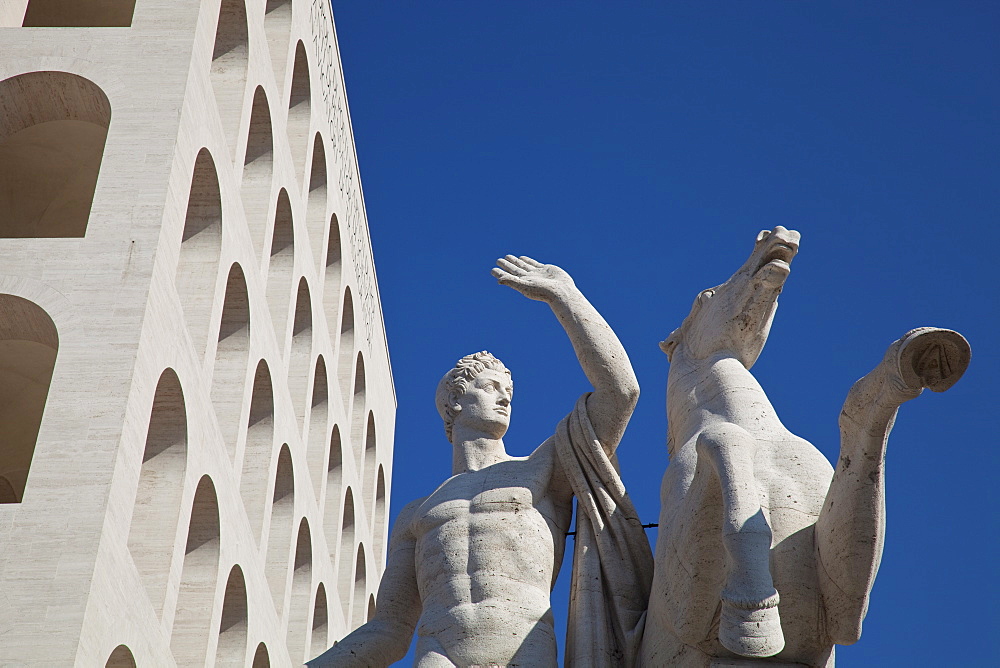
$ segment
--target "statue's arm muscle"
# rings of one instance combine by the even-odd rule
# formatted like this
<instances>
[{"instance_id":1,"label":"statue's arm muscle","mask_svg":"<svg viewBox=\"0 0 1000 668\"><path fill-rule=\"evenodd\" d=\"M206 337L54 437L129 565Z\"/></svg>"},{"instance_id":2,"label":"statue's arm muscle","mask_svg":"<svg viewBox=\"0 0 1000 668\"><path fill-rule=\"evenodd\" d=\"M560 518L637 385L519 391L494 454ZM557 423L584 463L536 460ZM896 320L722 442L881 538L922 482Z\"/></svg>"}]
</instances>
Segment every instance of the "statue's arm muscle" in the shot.
<instances>
[{"instance_id":1,"label":"statue's arm muscle","mask_svg":"<svg viewBox=\"0 0 1000 668\"><path fill-rule=\"evenodd\" d=\"M560 298L550 302L550 306L569 337L583 370L595 389L586 402L590 420L598 438L610 456L617 447L637 402L639 394L639 385L625 350L610 326L577 288L573 286L572 290L566 290Z\"/></svg>"},{"instance_id":2,"label":"statue's arm muscle","mask_svg":"<svg viewBox=\"0 0 1000 668\"><path fill-rule=\"evenodd\" d=\"M509 256L498 261L499 267L492 271L500 283L512 287L528 297L548 303L570 339L582 368L595 389L587 403L589 416L597 436L609 454L613 453L624 432L638 399L639 391L638 382L624 348L609 325L575 285L571 277L561 269L552 265L544 265L530 258Z\"/></svg>"},{"instance_id":3,"label":"statue's arm muscle","mask_svg":"<svg viewBox=\"0 0 1000 668\"><path fill-rule=\"evenodd\" d=\"M337 667L350 667L367 668L388 665L405 657L422 608L416 580L415 563L415 539L412 529L412 522L417 508L425 499L418 499L405 507L395 522L391 535L386 567L378 592L375 613L369 621L348 635L320 656L307 663L310 668Z\"/></svg>"}]
</instances>

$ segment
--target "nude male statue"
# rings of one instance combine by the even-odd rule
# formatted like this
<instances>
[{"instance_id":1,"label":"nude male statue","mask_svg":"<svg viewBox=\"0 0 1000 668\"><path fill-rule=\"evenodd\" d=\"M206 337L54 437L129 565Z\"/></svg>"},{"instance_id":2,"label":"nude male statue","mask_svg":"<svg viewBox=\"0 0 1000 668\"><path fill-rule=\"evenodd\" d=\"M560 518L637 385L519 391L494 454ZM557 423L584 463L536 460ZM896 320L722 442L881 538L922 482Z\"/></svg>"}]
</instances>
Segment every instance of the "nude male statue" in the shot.
<instances>
[{"instance_id":1,"label":"nude male statue","mask_svg":"<svg viewBox=\"0 0 1000 668\"><path fill-rule=\"evenodd\" d=\"M385 666L404 657L415 628L418 634L416 665L420 668L460 665L556 666L558 653L549 596L561 564L571 517L574 485L560 458L559 431L527 457L508 456L502 439L509 425L513 385L509 371L488 352L466 356L441 380L436 398L453 451L453 475L428 496L412 502L402 510L392 530L386 566L373 617L308 666ZM499 283L549 305L568 334L581 365L594 389L558 428L568 434L567 421L574 418L572 429L600 445L611 458L638 399L638 384L626 354L612 330L562 269L524 257L507 256L492 271Z\"/></svg>"}]
</instances>

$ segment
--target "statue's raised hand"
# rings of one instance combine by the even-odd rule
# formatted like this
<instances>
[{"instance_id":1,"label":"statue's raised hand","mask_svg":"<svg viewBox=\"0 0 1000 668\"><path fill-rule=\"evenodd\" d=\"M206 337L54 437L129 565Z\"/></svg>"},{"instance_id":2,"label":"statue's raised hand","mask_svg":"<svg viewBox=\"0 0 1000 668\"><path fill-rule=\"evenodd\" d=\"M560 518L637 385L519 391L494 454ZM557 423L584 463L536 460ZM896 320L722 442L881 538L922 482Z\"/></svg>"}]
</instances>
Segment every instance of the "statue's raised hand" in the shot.
<instances>
[{"instance_id":1,"label":"statue's raised hand","mask_svg":"<svg viewBox=\"0 0 1000 668\"><path fill-rule=\"evenodd\" d=\"M543 264L526 256L517 257L512 255L497 260L498 267L492 269L492 274L497 278L499 283L511 287L531 299L550 303L554 300L564 297L567 291L575 289L575 284L569 274L555 265Z\"/></svg>"}]
</instances>

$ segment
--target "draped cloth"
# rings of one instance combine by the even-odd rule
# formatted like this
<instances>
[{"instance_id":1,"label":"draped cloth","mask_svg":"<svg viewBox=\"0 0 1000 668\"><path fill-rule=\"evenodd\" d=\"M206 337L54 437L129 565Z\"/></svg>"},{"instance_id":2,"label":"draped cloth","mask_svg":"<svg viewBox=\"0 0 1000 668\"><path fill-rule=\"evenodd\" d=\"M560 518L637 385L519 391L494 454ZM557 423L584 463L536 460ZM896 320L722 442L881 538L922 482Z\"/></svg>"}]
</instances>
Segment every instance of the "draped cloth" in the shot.
<instances>
[{"instance_id":1,"label":"draped cloth","mask_svg":"<svg viewBox=\"0 0 1000 668\"><path fill-rule=\"evenodd\" d=\"M561 465L577 499L576 530L565 658L566 668L630 667L637 665L650 592L653 569L653 555L637 513L619 476L616 457L607 455L590 422L586 404L588 393L578 400L574 410L560 422L555 435L555 446Z\"/></svg>"}]
</instances>

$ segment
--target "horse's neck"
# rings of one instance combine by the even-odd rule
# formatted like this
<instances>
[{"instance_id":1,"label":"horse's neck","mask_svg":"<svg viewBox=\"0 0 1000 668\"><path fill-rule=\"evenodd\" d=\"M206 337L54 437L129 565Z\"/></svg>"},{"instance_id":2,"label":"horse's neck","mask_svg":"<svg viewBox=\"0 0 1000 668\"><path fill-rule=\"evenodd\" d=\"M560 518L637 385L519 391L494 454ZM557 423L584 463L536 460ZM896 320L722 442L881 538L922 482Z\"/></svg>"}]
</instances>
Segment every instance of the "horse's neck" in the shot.
<instances>
[{"instance_id":1,"label":"horse's neck","mask_svg":"<svg viewBox=\"0 0 1000 668\"><path fill-rule=\"evenodd\" d=\"M668 377L667 406L668 418L672 426L678 428L674 435L679 436L696 428L698 423L717 418L739 425L752 432L758 431L762 428L772 430L781 426L774 409L760 385L751 373L734 357L722 354L714 355L702 360L692 359L682 347L678 347L673 356Z\"/></svg>"}]
</instances>

